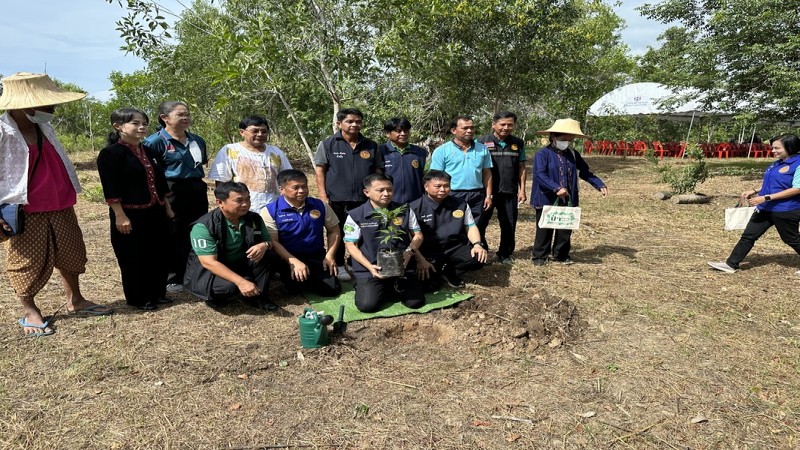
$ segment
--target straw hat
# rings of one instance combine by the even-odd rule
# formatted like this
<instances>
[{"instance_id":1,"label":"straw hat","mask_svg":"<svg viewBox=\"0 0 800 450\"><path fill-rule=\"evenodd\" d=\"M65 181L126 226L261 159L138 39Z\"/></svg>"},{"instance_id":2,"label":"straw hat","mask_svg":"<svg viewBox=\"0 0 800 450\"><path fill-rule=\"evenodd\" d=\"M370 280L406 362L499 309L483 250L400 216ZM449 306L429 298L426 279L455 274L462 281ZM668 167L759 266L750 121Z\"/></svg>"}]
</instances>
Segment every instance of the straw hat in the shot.
<instances>
[{"instance_id":1,"label":"straw hat","mask_svg":"<svg viewBox=\"0 0 800 450\"><path fill-rule=\"evenodd\" d=\"M6 110L25 109L66 103L82 99L87 94L76 92L69 92L60 88L51 80L47 74L36 74L24 72L20 72L2 79L3 87L2 95L0 95L0 110Z\"/></svg>"},{"instance_id":2,"label":"straw hat","mask_svg":"<svg viewBox=\"0 0 800 450\"><path fill-rule=\"evenodd\" d=\"M558 119L549 129L538 131L537 134L548 135L552 133L565 134L569 134L573 135L577 138L587 138L588 136L584 135L580 128L580 123L574 119L568 118L566 119Z\"/></svg>"}]
</instances>

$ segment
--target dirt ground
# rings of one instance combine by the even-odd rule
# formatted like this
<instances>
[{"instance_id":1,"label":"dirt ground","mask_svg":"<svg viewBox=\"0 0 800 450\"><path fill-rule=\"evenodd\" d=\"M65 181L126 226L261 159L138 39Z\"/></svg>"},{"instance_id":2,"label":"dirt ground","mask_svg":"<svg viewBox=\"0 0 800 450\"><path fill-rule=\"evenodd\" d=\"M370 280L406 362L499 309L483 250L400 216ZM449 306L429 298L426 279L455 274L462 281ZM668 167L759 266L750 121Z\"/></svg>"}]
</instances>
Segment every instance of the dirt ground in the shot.
<instances>
[{"instance_id":1,"label":"dirt ground","mask_svg":"<svg viewBox=\"0 0 800 450\"><path fill-rule=\"evenodd\" d=\"M96 201L97 176L88 153L76 155L86 193L80 197L78 210L89 252L88 272L80 278L87 297L114 306L114 316L99 318L56 317L57 334L46 338L23 338L16 322L20 310L4 276L0 282L0 448L197 449L314 448L362 449L633 448L683 449L800 448L800 311L797 300L799 258L771 231L760 240L737 274L712 273L705 262L725 259L740 233L723 231L723 208L734 205L736 193L758 186L761 175L718 176L702 184L698 190L713 197L707 205L677 205L652 198L661 189L649 164L640 158L588 157L589 165L609 184L610 196L604 199L583 183L583 225L573 236L573 266L534 267L528 258L534 231L531 209L523 206L517 233L517 261L513 267L494 264L466 278L474 299L433 313L351 323L347 336L320 350L301 349L296 320L305 300L275 293L280 312L262 313L240 306L220 314L185 294L175 295L176 304L150 314L125 307L116 263L109 244L106 206ZM46 315L56 312L64 300L58 277L53 278L37 299ZM497 246L497 223L489 227L489 242Z\"/></svg>"}]
</instances>

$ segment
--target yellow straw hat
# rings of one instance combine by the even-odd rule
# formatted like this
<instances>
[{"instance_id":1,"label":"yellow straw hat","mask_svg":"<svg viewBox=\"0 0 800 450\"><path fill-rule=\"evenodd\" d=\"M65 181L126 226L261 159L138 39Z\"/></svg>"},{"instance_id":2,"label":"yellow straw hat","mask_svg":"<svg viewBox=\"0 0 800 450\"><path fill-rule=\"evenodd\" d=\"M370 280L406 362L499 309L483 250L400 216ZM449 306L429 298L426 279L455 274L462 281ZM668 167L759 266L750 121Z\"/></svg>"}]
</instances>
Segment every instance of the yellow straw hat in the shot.
<instances>
[{"instance_id":1,"label":"yellow straw hat","mask_svg":"<svg viewBox=\"0 0 800 450\"><path fill-rule=\"evenodd\" d=\"M549 129L538 131L537 134L548 135L552 133L565 134L571 134L578 138L587 138L588 136L584 135L580 128L580 123L573 119L568 118L564 119L558 119Z\"/></svg>"},{"instance_id":2,"label":"yellow straw hat","mask_svg":"<svg viewBox=\"0 0 800 450\"><path fill-rule=\"evenodd\" d=\"M0 95L0 110L8 110L25 109L66 103L82 99L87 94L76 92L69 92L60 88L51 80L47 74L36 74L24 72L20 72L2 79L3 87L2 95Z\"/></svg>"}]
</instances>

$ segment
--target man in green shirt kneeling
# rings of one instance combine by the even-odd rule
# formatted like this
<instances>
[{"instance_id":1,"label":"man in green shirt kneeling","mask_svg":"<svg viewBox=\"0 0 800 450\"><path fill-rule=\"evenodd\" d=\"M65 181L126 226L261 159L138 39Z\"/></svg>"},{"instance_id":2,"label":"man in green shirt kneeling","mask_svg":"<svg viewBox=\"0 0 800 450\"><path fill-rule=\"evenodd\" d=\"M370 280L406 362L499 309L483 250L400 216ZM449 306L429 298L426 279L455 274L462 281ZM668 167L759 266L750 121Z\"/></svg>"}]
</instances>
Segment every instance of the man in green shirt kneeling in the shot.
<instances>
[{"instance_id":1,"label":"man in green shirt kneeling","mask_svg":"<svg viewBox=\"0 0 800 450\"><path fill-rule=\"evenodd\" d=\"M263 310L272 311L278 308L268 297L269 269L267 253L271 248L270 236L262 219L258 214L250 211L250 194L246 185L238 182L222 182L214 190L217 207L194 222L190 233L192 249L187 262L184 286L192 294L206 301L207 305L213 308L225 307L235 297L242 297L244 301Z\"/></svg>"}]
</instances>

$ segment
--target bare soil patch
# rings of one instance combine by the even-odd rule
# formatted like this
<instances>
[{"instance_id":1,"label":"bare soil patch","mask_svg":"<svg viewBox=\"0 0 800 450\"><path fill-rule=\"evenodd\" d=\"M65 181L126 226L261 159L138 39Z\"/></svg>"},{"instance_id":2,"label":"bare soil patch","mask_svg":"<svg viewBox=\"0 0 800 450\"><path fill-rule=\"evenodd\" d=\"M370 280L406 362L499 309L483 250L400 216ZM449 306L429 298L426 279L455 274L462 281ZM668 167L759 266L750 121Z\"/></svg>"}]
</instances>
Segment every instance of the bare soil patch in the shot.
<instances>
[{"instance_id":1,"label":"bare soil patch","mask_svg":"<svg viewBox=\"0 0 800 450\"><path fill-rule=\"evenodd\" d=\"M77 208L89 250L89 270L80 280L87 296L117 308L115 316L99 318L56 317L57 334L43 339L22 338L16 323L19 308L5 279L0 283L0 448L205 449L244 448L511 448L798 448L800 421L800 319L795 272L800 260L772 231L759 240L740 272L733 275L711 272L705 261L724 259L740 235L722 230L723 209L735 203L735 195L759 182L751 176L716 176L698 187L712 199L704 205L677 205L652 199L662 189L646 162L638 158L589 157L590 167L609 184L611 195L604 199L583 184L583 228L574 234L572 255L577 264L534 267L527 258L533 238L533 212L523 206L517 233L517 260L514 266L492 265L466 279L474 298L444 311L351 323L347 335L325 348L307 351L299 346L296 318L304 306L303 298L274 293L281 310L269 315L238 305L221 314L183 294L175 295L176 303L155 313L141 313L124 306L117 267L108 239L107 208L82 196ZM64 301L55 276L37 299L44 312L54 313ZM89 153L76 155L87 193L99 186ZM497 244L498 226L489 227L489 244Z\"/></svg>"}]
</instances>

